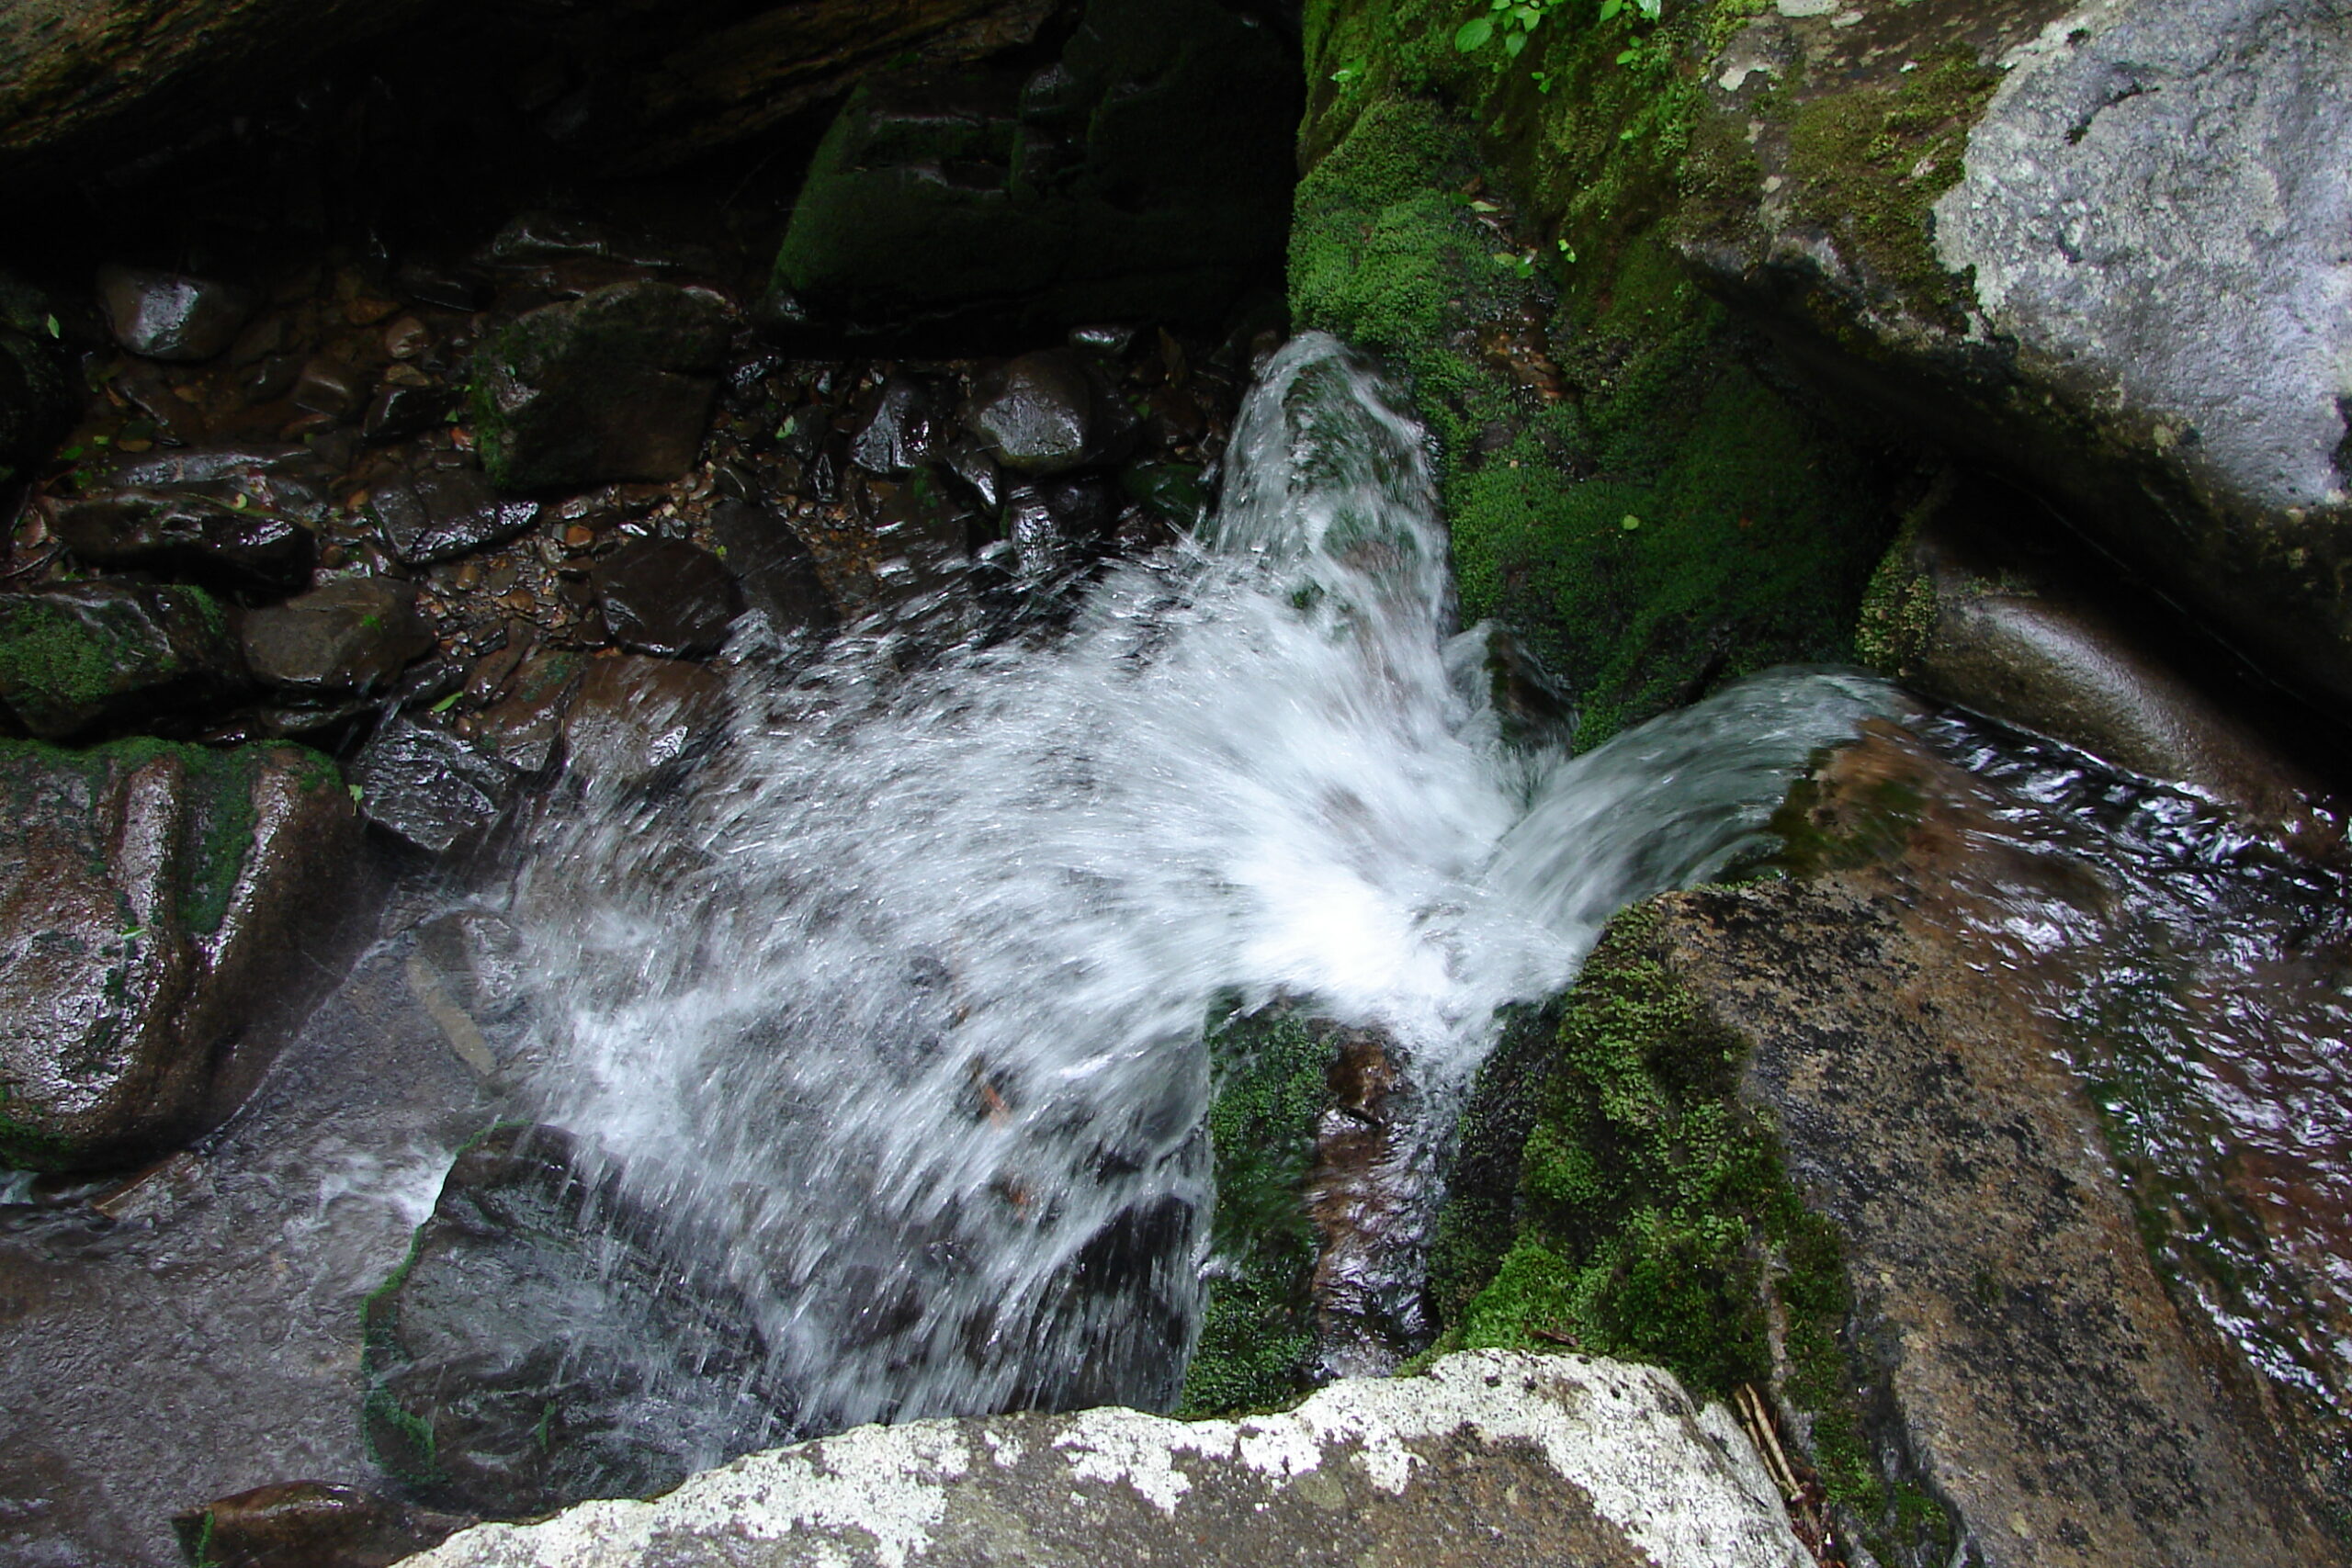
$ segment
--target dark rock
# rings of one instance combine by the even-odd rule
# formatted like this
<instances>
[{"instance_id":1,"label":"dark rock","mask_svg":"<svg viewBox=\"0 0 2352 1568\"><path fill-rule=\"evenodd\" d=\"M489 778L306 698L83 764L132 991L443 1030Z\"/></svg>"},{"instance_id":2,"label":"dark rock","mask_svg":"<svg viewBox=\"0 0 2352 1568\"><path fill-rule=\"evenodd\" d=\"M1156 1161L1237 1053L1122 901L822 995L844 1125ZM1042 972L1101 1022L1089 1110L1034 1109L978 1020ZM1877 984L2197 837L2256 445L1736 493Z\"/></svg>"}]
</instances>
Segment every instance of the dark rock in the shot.
<instances>
[{"instance_id":1,"label":"dark rock","mask_svg":"<svg viewBox=\"0 0 2352 1568\"><path fill-rule=\"evenodd\" d=\"M348 419L363 406L368 397L368 385L353 367L322 355L305 361L291 390L291 400L299 407L339 421Z\"/></svg>"},{"instance_id":2,"label":"dark rock","mask_svg":"<svg viewBox=\"0 0 2352 1568\"><path fill-rule=\"evenodd\" d=\"M876 480L864 487L876 543L883 558L875 570L888 597L903 599L926 594L953 582L971 564L975 514L929 470L919 470L903 484Z\"/></svg>"},{"instance_id":3,"label":"dark rock","mask_svg":"<svg viewBox=\"0 0 2352 1568\"><path fill-rule=\"evenodd\" d=\"M544 307L506 324L482 347L473 399L475 430L487 472L501 491L523 491L623 479L666 481L681 477L695 459L709 419L732 328L728 308L714 292L650 282L629 282L601 288L580 299Z\"/></svg>"},{"instance_id":4,"label":"dark rock","mask_svg":"<svg viewBox=\"0 0 2352 1568\"><path fill-rule=\"evenodd\" d=\"M369 508L397 558L406 565L422 565L450 558L509 539L529 529L539 519L540 502L495 494L482 470L468 461L433 461L370 492Z\"/></svg>"},{"instance_id":5,"label":"dark rock","mask_svg":"<svg viewBox=\"0 0 2352 1568\"><path fill-rule=\"evenodd\" d=\"M562 731L564 712L582 672L579 656L560 649L542 649L523 660L507 683L505 694L479 716L477 723L480 741L507 765L526 774L542 773L551 763Z\"/></svg>"},{"instance_id":6,"label":"dark rock","mask_svg":"<svg viewBox=\"0 0 2352 1568\"><path fill-rule=\"evenodd\" d=\"M922 385L907 377L894 374L885 379L871 414L851 441L850 459L871 473L888 477L901 475L931 459L934 444L934 415L930 394Z\"/></svg>"},{"instance_id":7,"label":"dark rock","mask_svg":"<svg viewBox=\"0 0 2352 1568\"><path fill-rule=\"evenodd\" d=\"M944 457L947 471L965 486L980 507L990 513L998 511L1002 503L1003 484L1001 472L989 454L967 435L959 434L944 449Z\"/></svg>"},{"instance_id":8,"label":"dark rock","mask_svg":"<svg viewBox=\"0 0 2352 1568\"><path fill-rule=\"evenodd\" d=\"M744 608L743 592L725 565L710 552L683 541L647 539L628 546L593 569L592 577L605 625L616 641L637 651L669 656L707 655L724 643L728 628Z\"/></svg>"},{"instance_id":9,"label":"dark rock","mask_svg":"<svg viewBox=\"0 0 2352 1568\"><path fill-rule=\"evenodd\" d=\"M487 303L491 291L488 280L469 269L446 267L413 260L403 263L394 270L393 284L404 297L421 303L469 313Z\"/></svg>"},{"instance_id":10,"label":"dark rock","mask_svg":"<svg viewBox=\"0 0 2352 1568\"><path fill-rule=\"evenodd\" d=\"M30 333L0 326L0 484L7 483L24 469L42 457L72 426L78 402L58 355Z\"/></svg>"},{"instance_id":11,"label":"dark rock","mask_svg":"<svg viewBox=\"0 0 2352 1568\"><path fill-rule=\"evenodd\" d=\"M503 1518L537 1513L584 1497L647 1495L683 1481L703 1453L747 1449L788 1425L788 1411L760 1372L763 1344L741 1298L666 1252L662 1238L559 1129L508 1126L492 1132L461 1151L402 1268L368 1299L365 1420L372 1452L403 1483L429 1499ZM662 1398L673 1380L695 1388L697 1398Z\"/></svg>"},{"instance_id":12,"label":"dark rock","mask_svg":"<svg viewBox=\"0 0 2352 1568\"><path fill-rule=\"evenodd\" d=\"M125 581L94 581L0 595L0 698L32 735L58 740L158 716L183 717L216 707L243 691L245 675L223 611L210 596L195 587L162 587Z\"/></svg>"},{"instance_id":13,"label":"dark rock","mask_svg":"<svg viewBox=\"0 0 2352 1568\"><path fill-rule=\"evenodd\" d=\"M241 494L249 505L316 525L338 514L330 494L335 470L311 448L300 446L265 445L205 448L147 457L118 466L105 478L107 488L189 491L234 503Z\"/></svg>"},{"instance_id":14,"label":"dark rock","mask_svg":"<svg viewBox=\"0 0 2352 1568\"><path fill-rule=\"evenodd\" d=\"M1114 362L1123 359L1136 340L1138 330L1132 324L1088 324L1072 327L1066 336L1069 347Z\"/></svg>"},{"instance_id":15,"label":"dark rock","mask_svg":"<svg viewBox=\"0 0 2352 1568\"><path fill-rule=\"evenodd\" d=\"M1119 484L1130 498L1174 527L1189 531L1204 520L1212 501L1199 467L1179 463L1143 463L1120 470Z\"/></svg>"},{"instance_id":16,"label":"dark rock","mask_svg":"<svg viewBox=\"0 0 2352 1568\"><path fill-rule=\"evenodd\" d=\"M699 755L724 734L729 714L727 680L707 665L664 659L628 656L592 660L565 717L564 737L568 776L594 792L621 793L652 782L678 765Z\"/></svg>"},{"instance_id":17,"label":"dark rock","mask_svg":"<svg viewBox=\"0 0 2352 1568\"><path fill-rule=\"evenodd\" d=\"M313 753L275 743L222 752L137 739L75 752L28 742L0 741L0 781L9 806L0 828L0 1071L9 1089L0 1117L0 1160L40 1169L81 1168L130 1161L218 1123L249 1093L277 1044L276 1026L334 960L334 936L351 908L356 819L332 763Z\"/></svg>"},{"instance_id":18,"label":"dark rock","mask_svg":"<svg viewBox=\"0 0 2352 1568\"><path fill-rule=\"evenodd\" d=\"M1005 467L1037 478L1081 468L1112 464L1125 456L1139 422L1118 396L1085 362L1068 350L1050 350L1022 356L979 378L963 412L964 426Z\"/></svg>"},{"instance_id":19,"label":"dark rock","mask_svg":"<svg viewBox=\"0 0 2352 1568\"><path fill-rule=\"evenodd\" d=\"M249 1490L174 1517L173 1529L190 1562L207 1568L384 1568L435 1546L474 1521L470 1517L430 1512L371 1489L302 1480Z\"/></svg>"},{"instance_id":20,"label":"dark rock","mask_svg":"<svg viewBox=\"0 0 2352 1568\"><path fill-rule=\"evenodd\" d=\"M836 608L817 570L814 557L786 519L772 510L746 502L729 501L713 507L709 520L728 569L740 579L748 607L763 612L775 631L829 628L838 619Z\"/></svg>"},{"instance_id":21,"label":"dark rock","mask_svg":"<svg viewBox=\"0 0 2352 1568\"><path fill-rule=\"evenodd\" d=\"M503 762L447 730L395 716L381 726L352 763L352 782L359 790L359 809L368 820L427 851L439 854L487 829L499 817L514 786L514 773Z\"/></svg>"},{"instance_id":22,"label":"dark rock","mask_svg":"<svg viewBox=\"0 0 2352 1568\"><path fill-rule=\"evenodd\" d=\"M774 288L799 299L815 319L874 330L930 323L932 328L1044 335L1080 323L1135 318L1216 323L1249 281L1277 265L1289 214L1291 140L1296 123L1297 73L1271 31L1209 0L1093 0L1059 56L1027 82L975 73L901 72L869 75L842 108L809 168L775 270Z\"/></svg>"},{"instance_id":23,"label":"dark rock","mask_svg":"<svg viewBox=\"0 0 2352 1568\"><path fill-rule=\"evenodd\" d=\"M243 506L198 492L126 489L74 498L51 498L44 507L51 532L82 559L101 566L142 568L229 590L285 591L307 580L314 550L313 535L294 520L247 502Z\"/></svg>"},{"instance_id":24,"label":"dark rock","mask_svg":"<svg viewBox=\"0 0 2352 1568\"><path fill-rule=\"evenodd\" d=\"M458 405L456 393L449 389L394 382L383 386L368 407L362 423L362 434L369 443L384 443L421 434L444 424Z\"/></svg>"},{"instance_id":25,"label":"dark rock","mask_svg":"<svg viewBox=\"0 0 2352 1568\"><path fill-rule=\"evenodd\" d=\"M2278 823L2299 818L2324 790L2250 723L2245 697L2200 684L2181 657L2193 644L2177 630L2119 613L2112 594L2096 592L2113 569L2054 540L2026 541L2039 521L2022 497L1979 486L1925 505L1892 548L1864 602L1858 646L1865 660L1915 689L2083 750L2145 776L2182 784ZM2218 650L2208 650L2206 674L2228 661Z\"/></svg>"},{"instance_id":26,"label":"dark rock","mask_svg":"<svg viewBox=\"0 0 2352 1568\"><path fill-rule=\"evenodd\" d=\"M354 578L335 581L275 606L249 611L242 633L246 660L258 679L283 690L321 693L364 693L386 686L408 663L431 649L434 641L417 612L413 584L379 578Z\"/></svg>"},{"instance_id":27,"label":"dark rock","mask_svg":"<svg viewBox=\"0 0 2352 1568\"><path fill-rule=\"evenodd\" d=\"M209 359L228 349L259 301L249 290L232 285L170 273L111 266L100 270L97 282L100 301L117 343L129 352L149 358L179 363L196 363Z\"/></svg>"},{"instance_id":28,"label":"dark rock","mask_svg":"<svg viewBox=\"0 0 2352 1568\"><path fill-rule=\"evenodd\" d=\"M115 391L130 401L154 427L153 435L167 446L199 446L209 438L209 423L203 410L176 395L180 384L160 364L136 359L123 362L108 383Z\"/></svg>"}]
</instances>

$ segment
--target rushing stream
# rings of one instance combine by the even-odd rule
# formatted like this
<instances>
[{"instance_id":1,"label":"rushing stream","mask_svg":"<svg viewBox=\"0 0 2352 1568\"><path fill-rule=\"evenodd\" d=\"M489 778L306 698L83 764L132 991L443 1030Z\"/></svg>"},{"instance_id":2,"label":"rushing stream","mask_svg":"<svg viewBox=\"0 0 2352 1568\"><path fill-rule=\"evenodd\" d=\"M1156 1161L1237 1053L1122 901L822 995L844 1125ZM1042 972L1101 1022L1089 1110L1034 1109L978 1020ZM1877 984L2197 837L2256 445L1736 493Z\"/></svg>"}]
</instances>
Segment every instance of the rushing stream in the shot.
<instances>
[{"instance_id":1,"label":"rushing stream","mask_svg":"<svg viewBox=\"0 0 2352 1568\"><path fill-rule=\"evenodd\" d=\"M1859 675L1793 672L1761 678L1573 761L1505 748L1487 705L1484 629L1448 641L1453 592L1422 435L1340 344L1308 335L1274 360L1238 423L1222 507L1194 538L1086 586L1069 624L893 664L890 627L868 626L804 670L754 649L738 664L732 733L678 785L621 797L593 795L534 849L515 904L535 952L548 1048L541 1115L584 1136L751 1301L801 1427L1072 1398L1166 1404L1183 1371L1212 1190L1201 1124L1212 1092L1202 1029L1217 998L1308 998L1326 1017L1385 1029L1432 1107L1476 1065L1498 1004L1557 989L1616 907L1718 867L1747 845L1808 753L1893 704L1889 690Z\"/></svg>"}]
</instances>

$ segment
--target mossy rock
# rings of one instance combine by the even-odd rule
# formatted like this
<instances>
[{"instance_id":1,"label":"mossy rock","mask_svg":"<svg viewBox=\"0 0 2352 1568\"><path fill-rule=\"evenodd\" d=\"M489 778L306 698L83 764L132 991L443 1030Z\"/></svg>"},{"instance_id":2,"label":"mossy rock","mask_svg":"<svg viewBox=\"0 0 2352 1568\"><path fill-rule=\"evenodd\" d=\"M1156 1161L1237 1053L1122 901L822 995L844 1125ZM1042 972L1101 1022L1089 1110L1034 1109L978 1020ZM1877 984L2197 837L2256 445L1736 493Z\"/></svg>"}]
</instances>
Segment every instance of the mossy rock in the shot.
<instances>
[{"instance_id":1,"label":"mossy rock","mask_svg":"<svg viewBox=\"0 0 2352 1568\"><path fill-rule=\"evenodd\" d=\"M0 594L0 701L33 736L61 740L162 718L182 722L221 709L246 689L243 662L220 605L200 588L107 581L60 585L31 592Z\"/></svg>"}]
</instances>

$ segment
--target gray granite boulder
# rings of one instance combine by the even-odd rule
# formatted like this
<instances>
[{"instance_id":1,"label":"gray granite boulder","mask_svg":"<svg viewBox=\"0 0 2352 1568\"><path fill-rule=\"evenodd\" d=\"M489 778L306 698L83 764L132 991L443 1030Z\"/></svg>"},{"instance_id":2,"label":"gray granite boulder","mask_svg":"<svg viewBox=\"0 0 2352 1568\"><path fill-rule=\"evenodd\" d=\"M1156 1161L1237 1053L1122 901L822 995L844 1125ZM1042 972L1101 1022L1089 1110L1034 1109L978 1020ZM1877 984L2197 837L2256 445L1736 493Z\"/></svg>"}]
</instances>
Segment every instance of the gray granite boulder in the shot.
<instances>
[{"instance_id":1,"label":"gray granite boulder","mask_svg":"<svg viewBox=\"0 0 2352 1568\"><path fill-rule=\"evenodd\" d=\"M413 1561L420 1568L734 1568L739 1564L934 1568L949 1565L1351 1564L1665 1568L1802 1568L1807 1562L1757 1454L1723 1406L1699 1407L1667 1373L1582 1357L1476 1352L1445 1358L1419 1378L1352 1380L1324 1389L1287 1414L1193 1424L1117 1408L876 1426L750 1457L696 1477L659 1501L588 1503L536 1526L481 1526Z\"/></svg>"}]
</instances>

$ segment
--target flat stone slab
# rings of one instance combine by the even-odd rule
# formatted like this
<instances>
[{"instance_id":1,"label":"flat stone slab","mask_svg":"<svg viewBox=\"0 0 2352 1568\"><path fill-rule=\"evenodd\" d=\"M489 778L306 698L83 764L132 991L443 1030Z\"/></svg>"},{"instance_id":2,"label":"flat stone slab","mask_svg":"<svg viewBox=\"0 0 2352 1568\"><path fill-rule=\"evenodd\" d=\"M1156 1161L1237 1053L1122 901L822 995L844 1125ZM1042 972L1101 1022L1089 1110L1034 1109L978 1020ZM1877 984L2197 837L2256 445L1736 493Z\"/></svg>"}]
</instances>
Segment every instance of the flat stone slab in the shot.
<instances>
[{"instance_id":1,"label":"flat stone slab","mask_svg":"<svg viewBox=\"0 0 2352 1568\"><path fill-rule=\"evenodd\" d=\"M751 1456L696 1477L660 1500L586 1503L534 1526L480 1526L409 1562L415 1568L970 1568L984 1565L1331 1564L1333 1568L1810 1568L1759 1460L1726 1409L1695 1404L1670 1373L1589 1358L1482 1350L1443 1358L1422 1376L1335 1382L1288 1413L1233 1421L1184 1422L1125 1409L933 1420L865 1428Z\"/></svg>"}]
</instances>

